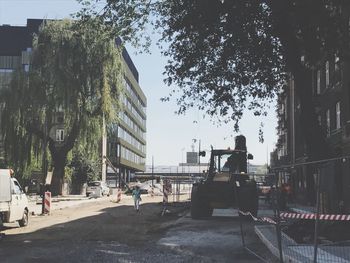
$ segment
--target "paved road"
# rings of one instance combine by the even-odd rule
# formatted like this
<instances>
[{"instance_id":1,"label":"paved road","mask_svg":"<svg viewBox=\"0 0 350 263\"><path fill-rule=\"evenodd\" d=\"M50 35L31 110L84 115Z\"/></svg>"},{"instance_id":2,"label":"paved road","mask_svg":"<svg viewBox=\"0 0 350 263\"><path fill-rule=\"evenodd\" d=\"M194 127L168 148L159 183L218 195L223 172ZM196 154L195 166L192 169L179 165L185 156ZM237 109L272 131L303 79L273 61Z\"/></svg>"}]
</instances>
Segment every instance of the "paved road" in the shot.
<instances>
[{"instance_id":1,"label":"paved road","mask_svg":"<svg viewBox=\"0 0 350 263\"><path fill-rule=\"evenodd\" d=\"M170 213L163 217L160 216L162 210L161 197L148 197L144 196L140 214L133 210L131 197L126 198L119 204L112 203L107 198L78 204L72 207L54 211L51 216L31 216L29 227L19 228L14 225L8 225L3 232L7 235L0 242L0 254L1 262L158 262L261 262L242 248L238 222L237 218L217 216L207 220L193 221L187 214L183 207L169 207ZM246 227L246 241L250 246L262 251L267 257L271 257L255 235L252 227L247 222Z\"/></svg>"}]
</instances>

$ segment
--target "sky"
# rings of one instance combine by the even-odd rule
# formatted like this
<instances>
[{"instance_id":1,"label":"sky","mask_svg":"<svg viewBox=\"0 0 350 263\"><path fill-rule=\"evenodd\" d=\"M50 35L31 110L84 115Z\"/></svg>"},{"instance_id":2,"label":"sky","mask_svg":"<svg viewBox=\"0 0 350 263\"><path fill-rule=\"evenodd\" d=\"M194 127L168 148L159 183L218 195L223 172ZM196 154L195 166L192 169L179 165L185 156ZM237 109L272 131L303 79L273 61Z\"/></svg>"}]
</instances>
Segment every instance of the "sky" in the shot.
<instances>
[{"instance_id":1,"label":"sky","mask_svg":"<svg viewBox=\"0 0 350 263\"><path fill-rule=\"evenodd\" d=\"M194 109L189 111L184 115L175 115L177 109L175 101L161 102L160 98L169 94L170 88L163 83L163 74L167 59L161 56L160 51L154 42L157 40L157 36L153 36L153 42L151 49L151 54L141 53L127 44L128 51L139 73L139 83L147 98L147 153L146 164L152 164L152 156L156 165L176 165L186 160L186 151L192 151L192 143L196 152L199 147L199 139L201 143L201 150L209 150L211 145L215 148L234 148L234 136L241 134L246 135L248 151L254 155L253 164L265 164L269 159L269 154L273 149L277 140L276 129L277 121L273 104L269 112L268 116L263 118L245 114L241 122L239 134L234 132L233 123L224 124L219 127L211 122L208 116L203 117L204 113ZM69 18L70 14L79 10L79 4L74 0L0 0L0 24L21 25L26 25L26 18L41 18L56 19ZM259 142L258 131L260 122L264 122L264 143ZM208 155L200 160L207 163Z\"/></svg>"}]
</instances>

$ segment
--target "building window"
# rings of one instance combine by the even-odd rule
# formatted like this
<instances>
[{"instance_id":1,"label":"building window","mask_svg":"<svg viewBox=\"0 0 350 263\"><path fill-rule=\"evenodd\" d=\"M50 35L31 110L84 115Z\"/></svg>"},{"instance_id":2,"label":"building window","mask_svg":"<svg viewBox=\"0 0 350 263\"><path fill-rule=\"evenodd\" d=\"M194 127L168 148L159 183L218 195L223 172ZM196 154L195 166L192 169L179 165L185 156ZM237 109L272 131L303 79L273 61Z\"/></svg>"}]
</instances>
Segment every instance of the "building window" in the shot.
<instances>
[{"instance_id":1,"label":"building window","mask_svg":"<svg viewBox=\"0 0 350 263\"><path fill-rule=\"evenodd\" d=\"M338 55L336 53L335 56L335 61L334 68L335 72L339 71L340 67L339 63L340 61L340 59Z\"/></svg>"},{"instance_id":2,"label":"building window","mask_svg":"<svg viewBox=\"0 0 350 263\"><path fill-rule=\"evenodd\" d=\"M340 102L337 102L336 105L336 129L340 129L341 127L341 123L340 114L341 116Z\"/></svg>"},{"instance_id":3,"label":"building window","mask_svg":"<svg viewBox=\"0 0 350 263\"><path fill-rule=\"evenodd\" d=\"M0 73L13 73L14 69L4 69L0 68Z\"/></svg>"},{"instance_id":4,"label":"building window","mask_svg":"<svg viewBox=\"0 0 350 263\"><path fill-rule=\"evenodd\" d=\"M327 89L330 83L330 78L329 65L329 61L326 61L326 87Z\"/></svg>"},{"instance_id":5,"label":"building window","mask_svg":"<svg viewBox=\"0 0 350 263\"><path fill-rule=\"evenodd\" d=\"M326 129L327 137L331 136L330 135L330 111L329 108L326 112Z\"/></svg>"},{"instance_id":6,"label":"building window","mask_svg":"<svg viewBox=\"0 0 350 263\"><path fill-rule=\"evenodd\" d=\"M335 53L335 57L334 72L334 79L335 83L339 83L341 80L341 76L340 63L340 59L338 55L336 54Z\"/></svg>"},{"instance_id":7,"label":"building window","mask_svg":"<svg viewBox=\"0 0 350 263\"><path fill-rule=\"evenodd\" d=\"M317 70L317 81L316 94L320 94L321 92L321 71L319 70Z\"/></svg>"},{"instance_id":8,"label":"building window","mask_svg":"<svg viewBox=\"0 0 350 263\"><path fill-rule=\"evenodd\" d=\"M57 129L56 132L56 141L59 142L63 142L64 140L64 129Z\"/></svg>"}]
</instances>

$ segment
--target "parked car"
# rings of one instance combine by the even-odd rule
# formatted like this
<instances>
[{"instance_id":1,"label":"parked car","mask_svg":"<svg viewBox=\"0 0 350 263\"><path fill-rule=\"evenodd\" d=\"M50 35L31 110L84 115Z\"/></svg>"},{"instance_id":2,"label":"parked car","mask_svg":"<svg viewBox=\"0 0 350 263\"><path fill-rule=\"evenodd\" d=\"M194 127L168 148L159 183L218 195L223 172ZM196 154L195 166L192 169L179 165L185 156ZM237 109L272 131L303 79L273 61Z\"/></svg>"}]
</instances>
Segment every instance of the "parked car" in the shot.
<instances>
[{"instance_id":1,"label":"parked car","mask_svg":"<svg viewBox=\"0 0 350 263\"><path fill-rule=\"evenodd\" d=\"M107 182L99 181L93 181L88 183L88 186L86 190L86 196L89 197L99 197L107 195L108 197L110 194L110 190L106 183Z\"/></svg>"}]
</instances>

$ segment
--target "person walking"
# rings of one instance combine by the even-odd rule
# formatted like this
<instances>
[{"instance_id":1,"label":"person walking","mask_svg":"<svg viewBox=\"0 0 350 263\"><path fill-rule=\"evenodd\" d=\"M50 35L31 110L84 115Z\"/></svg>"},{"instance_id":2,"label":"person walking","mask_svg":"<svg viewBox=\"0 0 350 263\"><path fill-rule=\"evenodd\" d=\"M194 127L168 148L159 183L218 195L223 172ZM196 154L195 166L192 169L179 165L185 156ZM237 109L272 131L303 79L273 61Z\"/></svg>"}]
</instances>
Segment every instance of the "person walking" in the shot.
<instances>
[{"instance_id":1,"label":"person walking","mask_svg":"<svg viewBox=\"0 0 350 263\"><path fill-rule=\"evenodd\" d=\"M139 205L141 204L139 204L141 200L141 194L140 187L138 186L136 186L132 192L132 194L134 201L134 207L137 212L139 212Z\"/></svg>"}]
</instances>

